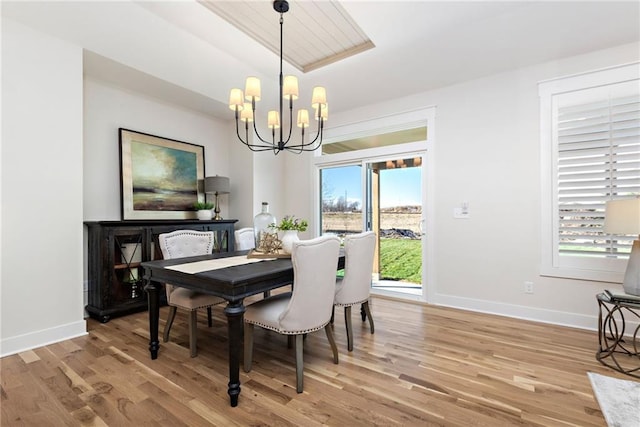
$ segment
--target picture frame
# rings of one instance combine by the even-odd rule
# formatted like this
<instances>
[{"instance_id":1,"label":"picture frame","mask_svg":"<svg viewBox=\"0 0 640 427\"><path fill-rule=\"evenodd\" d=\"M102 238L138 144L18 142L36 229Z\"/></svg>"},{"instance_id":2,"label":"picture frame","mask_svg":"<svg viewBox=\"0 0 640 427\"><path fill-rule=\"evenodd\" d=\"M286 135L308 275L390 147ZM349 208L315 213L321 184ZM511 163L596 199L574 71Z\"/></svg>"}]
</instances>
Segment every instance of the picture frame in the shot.
<instances>
[{"instance_id":1,"label":"picture frame","mask_svg":"<svg viewBox=\"0 0 640 427\"><path fill-rule=\"evenodd\" d=\"M205 173L204 166L204 146L189 143L122 128L119 128L120 177L121 185L121 212L123 220L157 220L196 219L196 212L192 205L197 201L205 201L203 185Z\"/></svg>"}]
</instances>

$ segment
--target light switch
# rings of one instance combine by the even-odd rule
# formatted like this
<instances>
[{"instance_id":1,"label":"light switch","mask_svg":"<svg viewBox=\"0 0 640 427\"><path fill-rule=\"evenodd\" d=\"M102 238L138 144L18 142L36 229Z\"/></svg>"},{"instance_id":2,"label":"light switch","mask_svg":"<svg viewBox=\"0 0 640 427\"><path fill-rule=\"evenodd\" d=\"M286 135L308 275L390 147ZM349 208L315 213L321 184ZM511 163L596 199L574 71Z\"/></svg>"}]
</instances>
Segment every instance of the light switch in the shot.
<instances>
[{"instance_id":1,"label":"light switch","mask_svg":"<svg viewBox=\"0 0 640 427\"><path fill-rule=\"evenodd\" d=\"M467 219L470 217L469 208L469 204L467 201L463 201L462 203L461 201L461 206L459 207L454 208L453 213L454 218L459 219Z\"/></svg>"}]
</instances>

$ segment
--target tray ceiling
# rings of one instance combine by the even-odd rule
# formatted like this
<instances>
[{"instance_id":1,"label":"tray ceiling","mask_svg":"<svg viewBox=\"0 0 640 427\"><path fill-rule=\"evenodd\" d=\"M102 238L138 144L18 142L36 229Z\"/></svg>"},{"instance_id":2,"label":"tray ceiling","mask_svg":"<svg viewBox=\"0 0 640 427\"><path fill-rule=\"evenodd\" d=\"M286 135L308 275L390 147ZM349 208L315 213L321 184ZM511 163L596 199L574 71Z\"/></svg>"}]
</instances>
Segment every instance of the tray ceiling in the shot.
<instances>
[{"instance_id":1,"label":"tray ceiling","mask_svg":"<svg viewBox=\"0 0 640 427\"><path fill-rule=\"evenodd\" d=\"M291 2L289 11L283 14L284 29L283 59L303 72L307 72L338 61L374 47L373 43L342 6L337 1L305 1L303 2ZM200 0L199 3L278 55L280 54L280 14L274 10L271 1L222 1Z\"/></svg>"}]
</instances>

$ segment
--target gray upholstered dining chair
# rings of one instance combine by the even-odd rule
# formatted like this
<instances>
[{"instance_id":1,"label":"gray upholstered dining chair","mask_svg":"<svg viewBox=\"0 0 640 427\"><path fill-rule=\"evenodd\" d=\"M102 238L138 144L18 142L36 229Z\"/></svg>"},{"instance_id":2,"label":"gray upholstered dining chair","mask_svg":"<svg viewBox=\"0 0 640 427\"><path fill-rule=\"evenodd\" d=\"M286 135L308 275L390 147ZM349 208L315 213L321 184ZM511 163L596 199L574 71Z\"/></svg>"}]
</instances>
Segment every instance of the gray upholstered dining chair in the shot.
<instances>
[{"instance_id":1,"label":"gray upholstered dining chair","mask_svg":"<svg viewBox=\"0 0 640 427\"><path fill-rule=\"evenodd\" d=\"M234 231L235 245L235 250L247 250L255 248L255 244L254 229L249 227L245 227Z\"/></svg>"},{"instance_id":2,"label":"gray upholstered dining chair","mask_svg":"<svg viewBox=\"0 0 640 427\"><path fill-rule=\"evenodd\" d=\"M344 239L345 264L344 277L336 279L334 306L344 307L344 312L347 335L348 352L353 350L353 331L351 319L351 307L360 304L369 320L371 334L374 334L374 324L369 305L369 301L376 239L376 235L372 230L357 234L347 235Z\"/></svg>"},{"instance_id":3,"label":"gray upholstered dining chair","mask_svg":"<svg viewBox=\"0 0 640 427\"><path fill-rule=\"evenodd\" d=\"M296 389L299 394L303 391L303 338L306 334L324 328L333 352L334 363L338 364L338 353L330 322L334 296L335 280L340 244L339 239L334 236L322 236L314 239L295 242L292 251L292 261L294 272L293 292L283 293L256 302L247 306L244 315L244 371L250 372L252 364L253 340L254 325L289 336L295 336L296 372Z\"/></svg>"},{"instance_id":4,"label":"gray upholstered dining chair","mask_svg":"<svg viewBox=\"0 0 640 427\"><path fill-rule=\"evenodd\" d=\"M163 337L164 342L169 341L169 334L178 308L189 310L189 337L191 357L195 357L197 353L196 338L197 310L201 308L207 308L208 326L212 326L212 319L211 306L225 302L224 299L210 295L196 292L185 288L176 287L165 283L166 297L170 310ZM172 232L159 235L159 243L164 259L171 259L210 254L214 250L214 231L177 230Z\"/></svg>"}]
</instances>

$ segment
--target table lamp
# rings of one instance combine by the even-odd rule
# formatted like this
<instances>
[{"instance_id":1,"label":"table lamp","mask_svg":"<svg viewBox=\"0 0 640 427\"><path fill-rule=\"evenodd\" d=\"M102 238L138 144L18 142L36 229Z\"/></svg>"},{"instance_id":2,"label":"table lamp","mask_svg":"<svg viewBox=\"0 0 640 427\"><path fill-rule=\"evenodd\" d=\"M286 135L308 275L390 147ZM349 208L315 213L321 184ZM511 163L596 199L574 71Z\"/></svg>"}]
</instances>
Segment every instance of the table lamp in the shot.
<instances>
[{"instance_id":1,"label":"table lamp","mask_svg":"<svg viewBox=\"0 0 640 427\"><path fill-rule=\"evenodd\" d=\"M623 199L607 201L605 211L604 232L608 234L629 235L635 234L636 236L640 235L640 197L631 199ZM626 270L623 282L624 293L640 296L640 236L632 242L633 243Z\"/></svg>"},{"instance_id":2,"label":"table lamp","mask_svg":"<svg viewBox=\"0 0 640 427\"><path fill-rule=\"evenodd\" d=\"M220 210L218 196L221 194L228 194L230 189L230 182L228 177L217 176L207 177L205 179L204 186L204 190L206 194L215 194L215 207L214 211L215 213L214 220L220 220L224 219L220 215Z\"/></svg>"}]
</instances>

